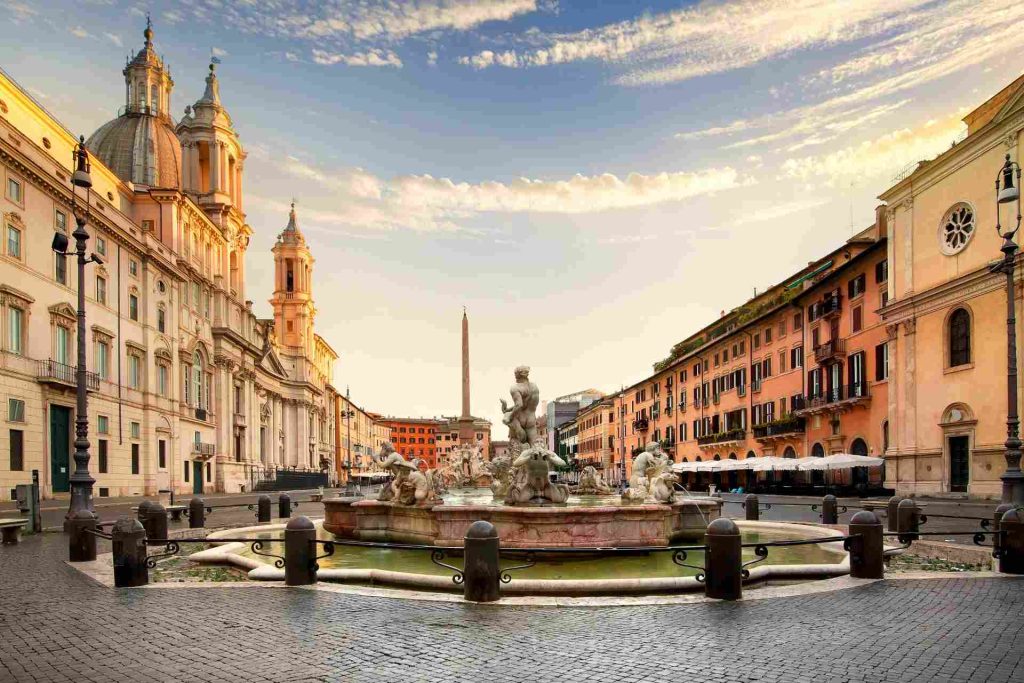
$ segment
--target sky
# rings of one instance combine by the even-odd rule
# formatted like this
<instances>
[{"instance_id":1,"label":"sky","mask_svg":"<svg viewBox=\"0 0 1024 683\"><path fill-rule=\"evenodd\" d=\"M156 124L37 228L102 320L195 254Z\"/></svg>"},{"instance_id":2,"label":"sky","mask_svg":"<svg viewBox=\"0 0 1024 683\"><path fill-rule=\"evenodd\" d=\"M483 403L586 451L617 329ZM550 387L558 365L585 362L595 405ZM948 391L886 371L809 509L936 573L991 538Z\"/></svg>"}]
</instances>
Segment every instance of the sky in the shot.
<instances>
[{"instance_id":1,"label":"sky","mask_svg":"<svg viewBox=\"0 0 1024 683\"><path fill-rule=\"evenodd\" d=\"M194 0L188 3L0 0L0 65L73 131L89 135L124 105L124 58L142 47L146 13L152 16L155 46L172 68L174 116L201 96L209 57L217 55L221 97L247 150L244 207L254 234L247 261L248 293L259 316L269 316L273 265L270 249L295 198L299 223L316 258L314 277L318 332L340 353L333 384L368 410L403 416L454 415L460 410L460 321L464 305L470 316L473 412L495 422L495 438L503 438L498 399L507 396L514 366L528 364L545 400L586 388L614 391L645 378L672 345L872 223L877 199L903 167L947 149L963 132L962 117L1021 74L1024 3L1007 0L860 0L751 0L635 3L624 0L330 0Z\"/></svg>"}]
</instances>

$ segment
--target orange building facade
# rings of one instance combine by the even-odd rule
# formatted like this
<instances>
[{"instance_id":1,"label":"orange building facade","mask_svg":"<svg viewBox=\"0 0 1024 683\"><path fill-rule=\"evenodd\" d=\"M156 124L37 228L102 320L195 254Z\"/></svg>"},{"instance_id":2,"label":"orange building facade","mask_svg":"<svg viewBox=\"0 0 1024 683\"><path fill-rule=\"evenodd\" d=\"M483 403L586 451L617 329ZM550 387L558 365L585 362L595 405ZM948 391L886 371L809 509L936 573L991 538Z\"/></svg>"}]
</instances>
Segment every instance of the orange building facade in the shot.
<instances>
[{"instance_id":1,"label":"orange building facade","mask_svg":"<svg viewBox=\"0 0 1024 683\"><path fill-rule=\"evenodd\" d=\"M426 468L431 469L437 467L437 456L436 441L438 433L449 424L447 420L433 419L401 418L383 417L380 422L390 430L392 443L395 449L399 453L408 461L418 457Z\"/></svg>"}]
</instances>

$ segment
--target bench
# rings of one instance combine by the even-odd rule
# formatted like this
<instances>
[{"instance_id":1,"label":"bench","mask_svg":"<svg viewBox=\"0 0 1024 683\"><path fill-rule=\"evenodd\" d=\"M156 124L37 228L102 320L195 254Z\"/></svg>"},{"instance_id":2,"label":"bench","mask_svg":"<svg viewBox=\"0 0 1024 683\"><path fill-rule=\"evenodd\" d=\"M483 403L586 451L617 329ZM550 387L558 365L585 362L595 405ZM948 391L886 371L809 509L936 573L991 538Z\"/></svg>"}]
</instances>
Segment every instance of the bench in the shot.
<instances>
[{"instance_id":1,"label":"bench","mask_svg":"<svg viewBox=\"0 0 1024 683\"><path fill-rule=\"evenodd\" d=\"M0 533L2 533L2 545L16 545L19 541L19 534L22 528L28 525L29 520L25 519L0 519Z\"/></svg>"},{"instance_id":2,"label":"bench","mask_svg":"<svg viewBox=\"0 0 1024 683\"><path fill-rule=\"evenodd\" d=\"M183 505L170 505L165 507L165 512L168 513L173 521L180 521L183 513L187 510L187 506ZM138 506L131 506L131 512L138 513Z\"/></svg>"}]
</instances>

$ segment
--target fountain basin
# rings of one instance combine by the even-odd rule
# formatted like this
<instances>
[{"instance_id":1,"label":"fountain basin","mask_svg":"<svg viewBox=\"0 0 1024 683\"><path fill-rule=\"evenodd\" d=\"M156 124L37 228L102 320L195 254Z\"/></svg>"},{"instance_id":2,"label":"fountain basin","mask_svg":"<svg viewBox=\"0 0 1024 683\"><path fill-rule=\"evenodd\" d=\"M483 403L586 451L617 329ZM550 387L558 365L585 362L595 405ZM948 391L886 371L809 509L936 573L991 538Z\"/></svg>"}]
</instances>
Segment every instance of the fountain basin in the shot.
<instances>
[{"instance_id":1,"label":"fountain basin","mask_svg":"<svg viewBox=\"0 0 1024 683\"><path fill-rule=\"evenodd\" d=\"M669 504L573 504L561 506L517 506L447 503L431 506L407 506L394 503L350 498L326 499L324 529L338 537L367 541L425 544L443 547L461 547L467 528L477 520L487 520L496 526L503 548L668 546L684 538L700 538L708 523L720 516L722 500L709 497L688 497Z\"/></svg>"}]
</instances>

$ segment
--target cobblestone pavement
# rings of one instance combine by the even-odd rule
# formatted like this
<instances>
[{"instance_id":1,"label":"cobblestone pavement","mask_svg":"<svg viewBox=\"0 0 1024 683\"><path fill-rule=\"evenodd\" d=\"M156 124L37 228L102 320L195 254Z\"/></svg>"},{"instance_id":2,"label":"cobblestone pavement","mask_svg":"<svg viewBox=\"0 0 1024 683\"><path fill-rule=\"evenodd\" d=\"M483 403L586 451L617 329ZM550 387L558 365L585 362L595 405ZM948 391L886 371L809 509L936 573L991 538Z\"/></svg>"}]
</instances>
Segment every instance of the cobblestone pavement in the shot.
<instances>
[{"instance_id":1,"label":"cobblestone pavement","mask_svg":"<svg viewBox=\"0 0 1024 683\"><path fill-rule=\"evenodd\" d=\"M622 607L519 607L402 600L301 589L248 587L175 587L117 590L101 587L65 564L65 537L51 534L26 538L19 546L0 548L0 681L445 681L664 681L865 682L1018 681L1024 678L1024 581L1012 578L887 581L830 593L744 602Z\"/></svg>"}]
</instances>

